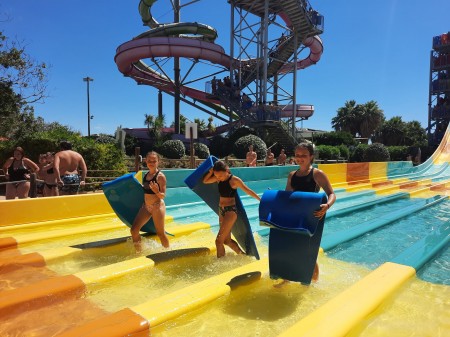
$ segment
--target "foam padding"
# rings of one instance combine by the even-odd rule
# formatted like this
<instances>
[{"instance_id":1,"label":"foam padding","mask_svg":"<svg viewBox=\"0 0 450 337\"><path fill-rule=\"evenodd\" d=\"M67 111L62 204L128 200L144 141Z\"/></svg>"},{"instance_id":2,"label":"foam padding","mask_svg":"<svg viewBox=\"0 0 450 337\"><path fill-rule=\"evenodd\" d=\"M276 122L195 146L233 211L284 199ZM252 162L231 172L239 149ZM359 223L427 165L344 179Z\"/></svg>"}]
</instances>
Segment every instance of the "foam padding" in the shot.
<instances>
[{"instance_id":1,"label":"foam padding","mask_svg":"<svg viewBox=\"0 0 450 337\"><path fill-rule=\"evenodd\" d=\"M327 196L323 193L298 192L270 190L264 192L259 207L260 225L271 226L269 240L269 268L271 278L281 278L310 285L318 254L325 220L325 215L321 220L314 216L314 211L320 209L320 204L327 203Z\"/></svg>"},{"instance_id":2,"label":"foam padding","mask_svg":"<svg viewBox=\"0 0 450 337\"><path fill-rule=\"evenodd\" d=\"M220 198L218 190L218 184L204 184L202 180L204 176L213 166L218 159L214 156L210 156L193 172L185 179L186 185L190 188L218 215L219 201ZM248 255L254 256L259 260L259 255L248 218L239 195L236 192L235 201L238 213L237 219L232 229L232 233L240 246L245 252Z\"/></svg>"},{"instance_id":3,"label":"foam padding","mask_svg":"<svg viewBox=\"0 0 450 337\"><path fill-rule=\"evenodd\" d=\"M144 192L142 186L133 174L126 174L114 180L103 183L102 186L103 191L110 205L121 221L131 228L135 217L144 202ZM152 217L142 228L141 231L156 234L154 223Z\"/></svg>"}]
</instances>

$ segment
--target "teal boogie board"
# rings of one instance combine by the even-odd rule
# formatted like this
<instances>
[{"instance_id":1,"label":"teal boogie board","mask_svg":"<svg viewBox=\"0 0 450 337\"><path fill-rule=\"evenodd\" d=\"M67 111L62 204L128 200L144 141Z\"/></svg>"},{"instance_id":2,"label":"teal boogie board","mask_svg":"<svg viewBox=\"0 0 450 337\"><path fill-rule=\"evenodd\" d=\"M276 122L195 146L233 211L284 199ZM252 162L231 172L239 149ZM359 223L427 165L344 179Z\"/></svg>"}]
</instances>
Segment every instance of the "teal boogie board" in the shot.
<instances>
[{"instance_id":1,"label":"teal boogie board","mask_svg":"<svg viewBox=\"0 0 450 337\"><path fill-rule=\"evenodd\" d=\"M214 156L210 156L191 174L185 179L186 185L194 191L200 198L204 200L213 211L218 214L219 197L218 184L204 184L202 180L204 176L213 166L218 159ZM259 260L259 256L251 228L248 218L241 200L237 192L236 194L235 200L238 213L237 219L232 229L232 233L241 247L246 253L247 255L254 256Z\"/></svg>"},{"instance_id":2,"label":"teal boogie board","mask_svg":"<svg viewBox=\"0 0 450 337\"><path fill-rule=\"evenodd\" d=\"M270 226L269 249L269 263L270 277L275 279L280 278L305 284L310 284L318 254L325 220L325 216L320 220L312 214L320 208L320 204L328 202L325 193L296 192L275 190L266 190L263 195L259 207L259 214L260 224L264 226Z\"/></svg>"},{"instance_id":3,"label":"teal boogie board","mask_svg":"<svg viewBox=\"0 0 450 337\"><path fill-rule=\"evenodd\" d=\"M102 186L103 191L109 203L116 214L127 226L131 228L133 221L144 202L144 192L141 183L135 178L133 174L126 174L114 180L103 183ZM152 218L142 227L141 231L156 234L156 232Z\"/></svg>"}]
</instances>

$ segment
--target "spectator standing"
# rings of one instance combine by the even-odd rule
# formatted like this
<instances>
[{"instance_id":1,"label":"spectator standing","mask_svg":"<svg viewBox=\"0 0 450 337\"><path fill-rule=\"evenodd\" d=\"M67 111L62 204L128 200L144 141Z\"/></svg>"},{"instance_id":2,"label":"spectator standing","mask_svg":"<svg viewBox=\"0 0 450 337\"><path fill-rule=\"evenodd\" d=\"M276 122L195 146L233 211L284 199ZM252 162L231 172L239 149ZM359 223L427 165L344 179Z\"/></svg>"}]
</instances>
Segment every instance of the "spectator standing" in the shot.
<instances>
[{"instance_id":1,"label":"spectator standing","mask_svg":"<svg viewBox=\"0 0 450 337\"><path fill-rule=\"evenodd\" d=\"M80 186L84 186L87 173L87 167L84 159L80 153L72 150L72 144L67 141L62 141L60 144L60 151L55 154L54 161L54 170L59 188L60 195L70 195L77 194Z\"/></svg>"},{"instance_id":2,"label":"spectator standing","mask_svg":"<svg viewBox=\"0 0 450 337\"><path fill-rule=\"evenodd\" d=\"M5 198L8 200L17 198L22 199L27 198L30 188L30 173L35 173L39 172L39 168L37 164L25 157L25 153L22 147L16 147L13 153L13 157L8 158L3 166L3 170L7 181L11 182L6 185L6 193Z\"/></svg>"}]
</instances>

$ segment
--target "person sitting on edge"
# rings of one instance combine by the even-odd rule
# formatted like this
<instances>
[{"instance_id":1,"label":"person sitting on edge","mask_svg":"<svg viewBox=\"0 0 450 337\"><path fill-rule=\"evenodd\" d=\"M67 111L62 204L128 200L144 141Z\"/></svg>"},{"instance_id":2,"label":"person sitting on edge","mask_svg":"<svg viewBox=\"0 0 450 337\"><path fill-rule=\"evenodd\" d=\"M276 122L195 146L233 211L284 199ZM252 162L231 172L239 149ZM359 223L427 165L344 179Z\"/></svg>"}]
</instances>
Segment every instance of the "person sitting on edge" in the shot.
<instances>
[{"instance_id":1,"label":"person sitting on edge","mask_svg":"<svg viewBox=\"0 0 450 337\"><path fill-rule=\"evenodd\" d=\"M336 201L336 197L330 182L326 174L321 169L315 169L312 165L314 158L314 148L312 144L308 143L299 143L295 149L295 160L299 167L297 170L289 173L286 186L286 191L320 192L319 191L321 187L328 197L327 203L320 205L320 209L313 213L317 218L322 219L327 211L334 203ZM312 278L313 281L317 281L319 276L319 269L317 261Z\"/></svg>"},{"instance_id":2,"label":"person sitting on edge","mask_svg":"<svg viewBox=\"0 0 450 337\"><path fill-rule=\"evenodd\" d=\"M30 173L35 173L39 172L39 166L35 163L26 157L22 147L16 147L13 152L13 157L8 158L3 167L3 171L5 175L5 179L10 182L16 182L6 184L6 190L5 199L9 200L17 197L20 199L28 198L30 187Z\"/></svg>"},{"instance_id":3,"label":"person sitting on edge","mask_svg":"<svg viewBox=\"0 0 450 337\"><path fill-rule=\"evenodd\" d=\"M72 150L72 144L66 140L59 143L61 151L57 152L54 157L54 162L53 166L59 188L60 195L70 195L77 194L80 186L84 186L87 173L87 166L81 154ZM81 170L81 175L80 177L79 170Z\"/></svg>"},{"instance_id":4,"label":"person sitting on edge","mask_svg":"<svg viewBox=\"0 0 450 337\"><path fill-rule=\"evenodd\" d=\"M246 155L246 163L247 167L256 167L257 159L257 154L254 150L253 152L253 145L249 145L249 150Z\"/></svg>"},{"instance_id":5,"label":"person sitting on edge","mask_svg":"<svg viewBox=\"0 0 450 337\"><path fill-rule=\"evenodd\" d=\"M231 238L231 231L237 219L237 212L235 196L239 187L241 189L247 194L260 201L260 197L252 190L238 177L231 174L229 167L222 161L216 161L214 165L204 177L202 182L206 184L218 183L218 189L220 197L219 202L219 222L220 228L215 241L218 258L225 256L225 245L229 246L232 250L238 254L243 253L237 242Z\"/></svg>"},{"instance_id":6,"label":"person sitting on edge","mask_svg":"<svg viewBox=\"0 0 450 337\"><path fill-rule=\"evenodd\" d=\"M145 175L143 179L144 198L144 202L138 212L133 222L130 232L137 251L141 251L141 237L139 233L141 228L152 218L154 223L155 229L158 236L163 247L169 247L169 241L165 231L165 219L166 209L164 201L166 190L166 176L158 168L160 159L158 154L153 151L146 153L145 161L149 170Z\"/></svg>"}]
</instances>

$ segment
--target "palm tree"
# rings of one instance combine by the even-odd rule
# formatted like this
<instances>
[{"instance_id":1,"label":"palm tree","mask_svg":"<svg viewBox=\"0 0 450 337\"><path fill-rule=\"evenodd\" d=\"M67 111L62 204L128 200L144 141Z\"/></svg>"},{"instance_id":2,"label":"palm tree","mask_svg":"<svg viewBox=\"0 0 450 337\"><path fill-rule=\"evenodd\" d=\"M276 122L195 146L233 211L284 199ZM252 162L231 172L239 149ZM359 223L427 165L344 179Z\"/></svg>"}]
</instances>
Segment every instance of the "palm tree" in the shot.
<instances>
[{"instance_id":1,"label":"palm tree","mask_svg":"<svg viewBox=\"0 0 450 337\"><path fill-rule=\"evenodd\" d=\"M148 129L148 133L154 144L154 145L159 146L163 139L162 130L164 128L165 120L165 116L164 114L160 116L154 117L155 116L145 114L145 120L144 122Z\"/></svg>"},{"instance_id":2,"label":"palm tree","mask_svg":"<svg viewBox=\"0 0 450 337\"><path fill-rule=\"evenodd\" d=\"M370 138L374 133L374 131L380 127L385 119L383 111L379 108L377 102L372 100L368 102L363 105L359 105L358 108L359 130L359 134L364 138Z\"/></svg>"},{"instance_id":3,"label":"palm tree","mask_svg":"<svg viewBox=\"0 0 450 337\"><path fill-rule=\"evenodd\" d=\"M337 116L332 118L332 127L337 131L343 131L350 132L355 137L359 128L357 119L358 111L358 106L355 100L345 101L345 106L338 109L337 112Z\"/></svg>"},{"instance_id":4,"label":"palm tree","mask_svg":"<svg viewBox=\"0 0 450 337\"><path fill-rule=\"evenodd\" d=\"M387 146L398 146L404 144L405 130L405 124L400 116L395 116L388 120L383 122L381 126L378 129L376 133L376 141L382 143Z\"/></svg>"}]
</instances>

